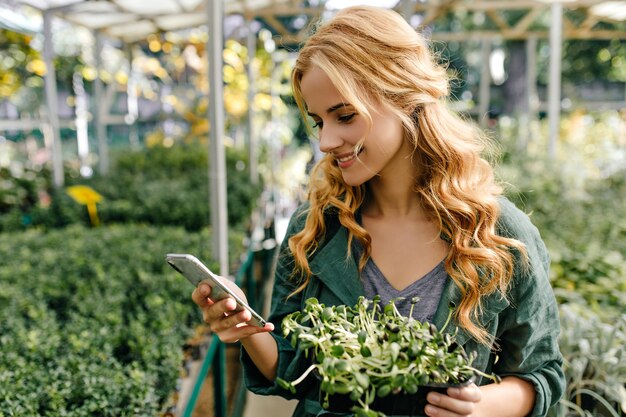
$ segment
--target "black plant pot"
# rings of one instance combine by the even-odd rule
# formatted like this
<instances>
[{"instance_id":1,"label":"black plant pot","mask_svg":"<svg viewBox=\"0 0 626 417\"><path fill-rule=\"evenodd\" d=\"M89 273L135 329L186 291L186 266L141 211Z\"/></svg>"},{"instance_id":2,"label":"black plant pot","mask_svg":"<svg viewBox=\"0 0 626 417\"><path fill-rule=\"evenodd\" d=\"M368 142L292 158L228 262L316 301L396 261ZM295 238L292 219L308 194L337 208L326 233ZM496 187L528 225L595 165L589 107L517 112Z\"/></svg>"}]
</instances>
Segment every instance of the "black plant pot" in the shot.
<instances>
[{"instance_id":1,"label":"black plant pot","mask_svg":"<svg viewBox=\"0 0 626 417\"><path fill-rule=\"evenodd\" d=\"M432 384L420 386L415 394L408 394L404 393L392 394L382 398L376 398L370 406L371 409L381 412L389 416L397 415L410 417L413 416L424 416L424 408L427 404L426 398L428 393L433 391L445 394L448 387L462 387L470 384L476 379L472 376L469 380L459 384ZM334 394L329 396L329 405L325 410L337 413L350 413L351 408L357 404L350 399L350 394ZM320 403L324 402L325 393L320 390Z\"/></svg>"}]
</instances>

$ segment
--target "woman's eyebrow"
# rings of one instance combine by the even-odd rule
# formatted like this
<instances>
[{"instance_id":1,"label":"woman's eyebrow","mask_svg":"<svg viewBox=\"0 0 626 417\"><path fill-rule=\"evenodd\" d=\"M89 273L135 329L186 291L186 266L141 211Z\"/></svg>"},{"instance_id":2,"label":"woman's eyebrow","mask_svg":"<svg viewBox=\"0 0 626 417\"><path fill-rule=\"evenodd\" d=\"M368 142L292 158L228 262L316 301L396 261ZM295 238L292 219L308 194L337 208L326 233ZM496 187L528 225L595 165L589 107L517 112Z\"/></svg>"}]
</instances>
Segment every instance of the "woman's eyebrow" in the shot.
<instances>
[{"instance_id":1,"label":"woman's eyebrow","mask_svg":"<svg viewBox=\"0 0 626 417\"><path fill-rule=\"evenodd\" d=\"M344 102L333 105L326 110L326 113L329 114L341 108L346 107L350 104L342 103ZM318 116L317 114L306 111L309 116Z\"/></svg>"}]
</instances>

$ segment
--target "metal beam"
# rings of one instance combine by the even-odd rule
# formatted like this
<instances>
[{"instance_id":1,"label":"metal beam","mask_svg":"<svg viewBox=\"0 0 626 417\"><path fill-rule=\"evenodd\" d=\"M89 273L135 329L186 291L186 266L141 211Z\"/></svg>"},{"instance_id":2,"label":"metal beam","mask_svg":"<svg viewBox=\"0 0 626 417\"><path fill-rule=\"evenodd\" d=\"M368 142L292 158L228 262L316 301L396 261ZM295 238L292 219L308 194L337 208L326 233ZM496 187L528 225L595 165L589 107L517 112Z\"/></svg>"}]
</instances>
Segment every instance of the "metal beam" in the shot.
<instances>
[{"instance_id":1,"label":"metal beam","mask_svg":"<svg viewBox=\"0 0 626 417\"><path fill-rule=\"evenodd\" d=\"M447 41L462 41L488 39L523 40L527 39L531 37L542 39L547 39L551 36L549 31L531 31L520 33L517 30L513 29L508 31L504 31L481 30L461 32L432 32L429 37L434 40ZM585 30L582 28L574 28L568 31L564 30L561 36L565 39L594 40L603 40L626 39L626 31L600 30Z\"/></svg>"},{"instance_id":2,"label":"metal beam","mask_svg":"<svg viewBox=\"0 0 626 417\"><path fill-rule=\"evenodd\" d=\"M268 15L264 16L264 19L266 23L270 26L277 32L279 36L284 37L290 34L290 31L277 19L275 15L271 14L273 15Z\"/></svg>"},{"instance_id":3,"label":"metal beam","mask_svg":"<svg viewBox=\"0 0 626 417\"><path fill-rule=\"evenodd\" d=\"M511 29L507 21L499 14L497 10L493 9L489 9L491 10L487 10L485 14L493 21L500 30L504 31L508 31Z\"/></svg>"},{"instance_id":4,"label":"metal beam","mask_svg":"<svg viewBox=\"0 0 626 417\"><path fill-rule=\"evenodd\" d=\"M516 32L520 34L527 32L528 28L536 19L541 14L546 11L546 7L537 7L532 9L522 18L518 21L512 29L512 31Z\"/></svg>"},{"instance_id":5,"label":"metal beam","mask_svg":"<svg viewBox=\"0 0 626 417\"><path fill-rule=\"evenodd\" d=\"M529 9L547 4L552 4L552 0L491 0L479 0L475 1L467 1L459 2L458 8L467 11L510 10L518 10ZM569 1L564 5L569 9L587 8L604 2L607 0L575 0ZM441 2L431 0L424 3L420 2L416 3L415 10L419 12L433 8L441 7Z\"/></svg>"}]
</instances>

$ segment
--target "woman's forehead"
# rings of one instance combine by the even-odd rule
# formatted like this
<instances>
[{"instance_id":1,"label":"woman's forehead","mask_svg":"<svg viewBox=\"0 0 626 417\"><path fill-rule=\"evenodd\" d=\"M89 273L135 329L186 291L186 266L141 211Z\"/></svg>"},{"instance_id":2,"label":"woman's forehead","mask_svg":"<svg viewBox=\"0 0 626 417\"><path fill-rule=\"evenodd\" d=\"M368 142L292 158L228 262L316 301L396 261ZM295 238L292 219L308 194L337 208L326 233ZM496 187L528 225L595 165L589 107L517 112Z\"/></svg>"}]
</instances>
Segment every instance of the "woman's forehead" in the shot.
<instances>
[{"instance_id":1,"label":"woman's forehead","mask_svg":"<svg viewBox=\"0 0 626 417\"><path fill-rule=\"evenodd\" d=\"M303 73L300 83L300 88L304 102L306 103L307 110L314 113L323 112L328 108L338 103L347 103L345 99L334 84L330 78L322 69L317 66L313 66Z\"/></svg>"}]
</instances>

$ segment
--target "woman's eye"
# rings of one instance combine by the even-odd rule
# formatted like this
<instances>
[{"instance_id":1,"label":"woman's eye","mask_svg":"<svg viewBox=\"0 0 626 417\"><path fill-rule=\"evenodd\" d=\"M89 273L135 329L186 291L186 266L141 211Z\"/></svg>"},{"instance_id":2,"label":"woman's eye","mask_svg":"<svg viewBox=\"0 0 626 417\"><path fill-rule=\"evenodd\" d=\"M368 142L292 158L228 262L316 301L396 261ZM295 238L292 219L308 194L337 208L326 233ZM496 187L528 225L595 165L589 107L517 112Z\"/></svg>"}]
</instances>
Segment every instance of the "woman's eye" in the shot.
<instances>
[{"instance_id":1,"label":"woman's eye","mask_svg":"<svg viewBox=\"0 0 626 417\"><path fill-rule=\"evenodd\" d=\"M323 122L320 120L321 121L316 121L314 125L313 124L313 128L321 128L323 126Z\"/></svg>"},{"instance_id":2,"label":"woman's eye","mask_svg":"<svg viewBox=\"0 0 626 417\"><path fill-rule=\"evenodd\" d=\"M349 113L351 114L343 115L338 118L340 122L348 122L352 120L356 114L357 113Z\"/></svg>"}]
</instances>

